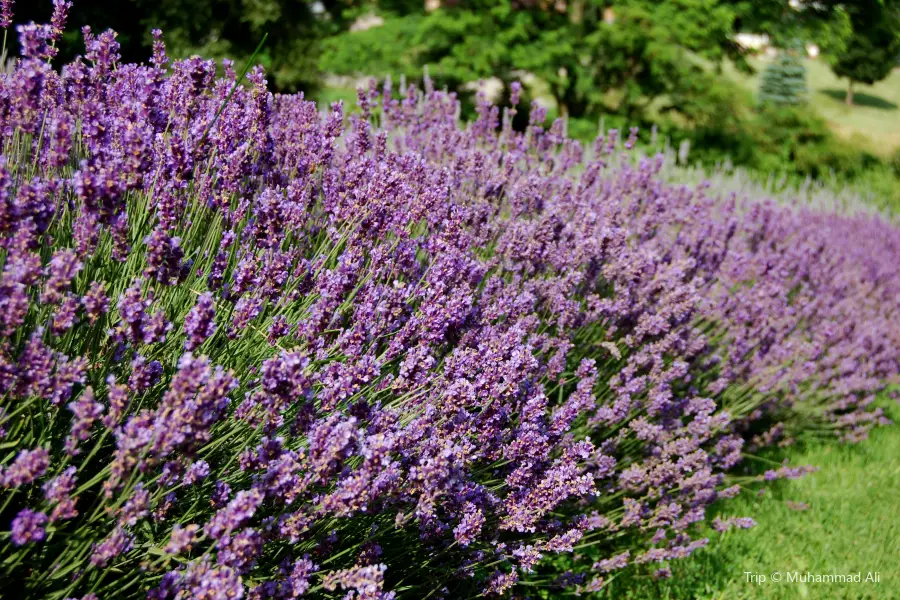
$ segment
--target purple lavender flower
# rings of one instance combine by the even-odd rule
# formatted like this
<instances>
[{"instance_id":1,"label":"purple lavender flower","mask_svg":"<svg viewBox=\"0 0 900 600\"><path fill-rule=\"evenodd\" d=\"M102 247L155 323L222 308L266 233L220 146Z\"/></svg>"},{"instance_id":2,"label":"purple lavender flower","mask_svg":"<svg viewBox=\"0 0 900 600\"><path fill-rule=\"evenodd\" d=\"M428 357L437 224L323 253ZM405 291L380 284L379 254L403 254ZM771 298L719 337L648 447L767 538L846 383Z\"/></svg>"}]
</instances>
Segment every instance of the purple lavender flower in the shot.
<instances>
[{"instance_id":1,"label":"purple lavender flower","mask_svg":"<svg viewBox=\"0 0 900 600\"><path fill-rule=\"evenodd\" d=\"M715 517L712 522L712 526L716 531L723 532L735 527L742 529L748 529L756 526L756 521L751 518L741 517L731 517L723 519L719 517Z\"/></svg>"},{"instance_id":2,"label":"purple lavender flower","mask_svg":"<svg viewBox=\"0 0 900 600\"><path fill-rule=\"evenodd\" d=\"M355 418L343 419L340 414L335 414L330 417L313 425L308 435L309 441L309 455L310 477L320 482L339 470L345 460L356 446L358 433Z\"/></svg>"},{"instance_id":3,"label":"purple lavender flower","mask_svg":"<svg viewBox=\"0 0 900 600\"><path fill-rule=\"evenodd\" d=\"M463 517L453 531L456 541L463 547L468 546L471 542L475 540L480 533L485 521L482 511L471 503L467 503Z\"/></svg>"},{"instance_id":4,"label":"purple lavender flower","mask_svg":"<svg viewBox=\"0 0 900 600\"><path fill-rule=\"evenodd\" d=\"M5 469L2 474L2 483L4 487L16 488L30 483L43 475L49 465L50 459L49 452L43 448L36 448L32 450L21 450L17 455L12 464Z\"/></svg>"},{"instance_id":5,"label":"purple lavender flower","mask_svg":"<svg viewBox=\"0 0 900 600\"><path fill-rule=\"evenodd\" d=\"M76 321L77 313L80 303L78 298L70 295L65 298L53 316L51 330L55 335L60 336L73 327Z\"/></svg>"},{"instance_id":6,"label":"purple lavender flower","mask_svg":"<svg viewBox=\"0 0 900 600\"><path fill-rule=\"evenodd\" d=\"M210 468L207 462L202 460L197 460L191 464L183 478L183 483L186 485L192 485L208 477L210 473Z\"/></svg>"},{"instance_id":7,"label":"purple lavender flower","mask_svg":"<svg viewBox=\"0 0 900 600\"><path fill-rule=\"evenodd\" d=\"M518 571L514 570L508 572L496 571L491 575L485 588L484 593L489 596L503 596L518 582L519 578Z\"/></svg>"},{"instance_id":8,"label":"purple lavender flower","mask_svg":"<svg viewBox=\"0 0 900 600\"><path fill-rule=\"evenodd\" d=\"M593 569L602 573L606 573L623 568L629 564L630 552L626 551L611 558L599 561L593 565Z\"/></svg>"},{"instance_id":9,"label":"purple lavender flower","mask_svg":"<svg viewBox=\"0 0 900 600\"><path fill-rule=\"evenodd\" d=\"M44 496L47 502L55 505L52 510L50 516L50 522L55 522L59 520L76 518L79 512L75 509L76 499L71 496L73 490L77 479L75 475L77 469L73 466L69 466L62 474L47 482L43 486Z\"/></svg>"},{"instance_id":10,"label":"purple lavender flower","mask_svg":"<svg viewBox=\"0 0 900 600\"><path fill-rule=\"evenodd\" d=\"M16 27L19 36L19 40L21 47L21 55L25 58L29 58L41 60L46 60L52 58L55 54L55 50L49 45L53 34L50 25L38 25L32 22L25 25L20 25Z\"/></svg>"},{"instance_id":11,"label":"purple lavender flower","mask_svg":"<svg viewBox=\"0 0 900 600\"><path fill-rule=\"evenodd\" d=\"M558 553L569 553L574 551L574 546L584 537L584 533L579 528L569 530L564 533L555 536L548 541L546 545L547 550Z\"/></svg>"},{"instance_id":12,"label":"purple lavender flower","mask_svg":"<svg viewBox=\"0 0 900 600\"><path fill-rule=\"evenodd\" d=\"M589 593L593 593L602 591L603 587L606 582L604 578L600 576L595 576L588 584L583 587L579 585L576 590L576 594L580 594L584 592Z\"/></svg>"},{"instance_id":13,"label":"purple lavender flower","mask_svg":"<svg viewBox=\"0 0 900 600\"><path fill-rule=\"evenodd\" d=\"M68 0L53 0L54 10L52 14L50 26L52 33L51 42L54 44L59 41L64 31L68 13L72 6L72 2Z\"/></svg>"},{"instance_id":14,"label":"purple lavender flower","mask_svg":"<svg viewBox=\"0 0 900 600\"><path fill-rule=\"evenodd\" d=\"M82 302L89 321L92 325L98 321L102 315L108 312L109 304L109 299L106 294L105 284L94 284L82 298Z\"/></svg>"},{"instance_id":15,"label":"purple lavender flower","mask_svg":"<svg viewBox=\"0 0 900 600\"><path fill-rule=\"evenodd\" d=\"M503 528L518 531L529 531L534 529L536 523L545 513L570 496L585 496L596 492L593 475L581 473L575 461L579 458L587 458L593 450L589 441L583 441L568 449L563 457L554 462L541 482L532 489L511 497L508 502L507 515L504 519Z\"/></svg>"},{"instance_id":16,"label":"purple lavender flower","mask_svg":"<svg viewBox=\"0 0 900 600\"><path fill-rule=\"evenodd\" d=\"M141 483L138 483L133 490L132 494L120 510L118 518L118 524L122 527L128 526L133 527L140 520L149 514L150 492L145 489Z\"/></svg>"},{"instance_id":17,"label":"purple lavender flower","mask_svg":"<svg viewBox=\"0 0 900 600\"><path fill-rule=\"evenodd\" d=\"M160 522L165 521L168 517L169 513L175 505L177 498L175 492L168 492L157 505L153 511L152 516L155 521Z\"/></svg>"},{"instance_id":18,"label":"purple lavender flower","mask_svg":"<svg viewBox=\"0 0 900 600\"><path fill-rule=\"evenodd\" d=\"M129 399L128 387L116 383L114 378L111 374L107 379L109 409L103 419L104 426L109 429L114 429L118 424L128 405Z\"/></svg>"},{"instance_id":19,"label":"purple lavender flower","mask_svg":"<svg viewBox=\"0 0 900 600\"><path fill-rule=\"evenodd\" d=\"M352 568L329 573L324 577L323 587L330 592L340 588L341 589L357 593L351 597L375 600L392 600L395 596L395 592L383 592L385 565L381 564L372 566Z\"/></svg>"},{"instance_id":20,"label":"purple lavender flower","mask_svg":"<svg viewBox=\"0 0 900 600\"><path fill-rule=\"evenodd\" d=\"M162 31L158 29L154 29L150 32L153 38L153 54L150 62L157 68L160 69L164 69L168 62L168 58L166 54L165 42L162 39Z\"/></svg>"},{"instance_id":21,"label":"purple lavender flower","mask_svg":"<svg viewBox=\"0 0 900 600\"><path fill-rule=\"evenodd\" d=\"M263 544L263 539L259 531L251 528L245 528L235 535L220 538L217 544L217 560L218 564L230 567L241 573L249 571L255 564L257 558L261 552Z\"/></svg>"},{"instance_id":22,"label":"purple lavender flower","mask_svg":"<svg viewBox=\"0 0 900 600\"><path fill-rule=\"evenodd\" d=\"M310 577L318 570L318 566L309 559L309 555L304 555L302 558L298 559L293 563L287 583L289 597L296 597L304 595L310 589Z\"/></svg>"},{"instance_id":23,"label":"purple lavender flower","mask_svg":"<svg viewBox=\"0 0 900 600\"><path fill-rule=\"evenodd\" d=\"M157 483L161 486L171 486L176 484L179 480L181 478L184 466L180 461L174 460L172 461L167 461L163 466Z\"/></svg>"},{"instance_id":24,"label":"purple lavender flower","mask_svg":"<svg viewBox=\"0 0 900 600\"><path fill-rule=\"evenodd\" d=\"M214 318L215 316L215 304L211 292L205 292L198 297L197 302L185 318L184 328L187 339L185 342L185 350L192 351L198 347L215 332L216 326Z\"/></svg>"},{"instance_id":25,"label":"purple lavender flower","mask_svg":"<svg viewBox=\"0 0 900 600\"><path fill-rule=\"evenodd\" d=\"M512 553L516 560L518 568L525 573L533 573L536 565L542 560L543 556L539 549L532 545L525 545L515 549Z\"/></svg>"},{"instance_id":26,"label":"purple lavender flower","mask_svg":"<svg viewBox=\"0 0 900 600\"><path fill-rule=\"evenodd\" d=\"M207 555L188 564L187 568L166 573L157 588L152 590L148 594L148 598L152 600L165 600L173 598L194 598L192 597L239 599L243 597L245 590L240 576L233 568L220 566L213 566Z\"/></svg>"},{"instance_id":27,"label":"purple lavender flower","mask_svg":"<svg viewBox=\"0 0 900 600\"><path fill-rule=\"evenodd\" d=\"M92 387L87 387L77 401L69 404L68 408L74 415L70 434L67 438L65 444L66 452L72 456L79 454L78 444L90 438L90 430L94 422L100 418L105 408L103 404L95 401Z\"/></svg>"},{"instance_id":28,"label":"purple lavender flower","mask_svg":"<svg viewBox=\"0 0 900 600\"><path fill-rule=\"evenodd\" d=\"M513 108L519 104L519 97L521 90L521 84L519 81L515 81L510 84L510 96L509 103Z\"/></svg>"},{"instance_id":29,"label":"purple lavender flower","mask_svg":"<svg viewBox=\"0 0 900 600\"><path fill-rule=\"evenodd\" d=\"M521 85L510 86L511 108L503 113L481 95L474 124L458 126L458 99L426 82L424 91L363 88L346 132L342 103L323 114L302 96L272 95L259 67L240 85L231 61L215 64L197 57L172 62L156 29L150 65L122 64L114 32L85 32L86 56L56 70L45 59L53 56L70 2L55 0L52 23L21 28L25 58L3 73L3 136L39 144L6 143L0 164L0 395L10 402L0 421L7 434L3 485L23 488L51 470L41 498L33 488L15 490L16 511L44 509L61 532L87 532L94 552L66 568L116 565L157 600L196 596L282 600L323 588L326 595L385 598L385 568L412 586L404 593L451 597L455 577L489 595L509 595L540 578L587 594L603 588L601 571L659 562L657 576L705 543L689 536L712 502L739 493L723 481L746 451L793 441L811 415L846 440L858 440L886 419L872 402L899 371L897 227L880 219L717 197L715 189L669 185L658 158L618 159L637 142L637 130L600 136L588 150L567 137L562 119L545 129L546 110L533 105L525 132L512 128ZM90 476L77 483L66 459L16 447L26 417L64 415L67 403L75 415L66 448L75 453L101 415L106 442L91 446ZM410 544L416 554L440 566L421 581L411 579L382 541ZM203 555L170 559L168 572L144 571L126 552L162 543L168 553ZM286 552L288 546L306 547L330 572ZM750 518L719 518L713 528L748 528ZM798 477L808 470L785 465L762 478ZM567 553L568 573L556 574L549 553ZM181 357L166 333L182 327L186 340ZM218 316L232 326L211 345ZM80 496L102 503L79 515ZM11 22L12 2L3 2L0 18ZM13 580L27 577L25 564L10 573ZM26 149L30 174L18 177ZM119 309L106 321L110 295ZM145 267L144 281L124 280ZM215 364L240 365L237 375ZM210 356L193 356L206 342ZM233 411L231 393L243 394Z\"/></svg>"},{"instance_id":30,"label":"purple lavender flower","mask_svg":"<svg viewBox=\"0 0 900 600\"><path fill-rule=\"evenodd\" d=\"M133 537L125 531L122 527L117 525L109 535L101 542L93 546L90 559L91 564L101 567L105 567L112 560L129 551L133 548Z\"/></svg>"},{"instance_id":31,"label":"purple lavender flower","mask_svg":"<svg viewBox=\"0 0 900 600\"><path fill-rule=\"evenodd\" d=\"M231 496L231 487L226 482L220 481L216 481L215 486L215 490L210 499L212 505L218 508L225 506Z\"/></svg>"},{"instance_id":32,"label":"purple lavender flower","mask_svg":"<svg viewBox=\"0 0 900 600\"><path fill-rule=\"evenodd\" d=\"M176 523L172 529L169 543L165 546L164 551L169 554L176 555L190 550L197 536L197 531L199 530L199 526L195 524L190 524L184 527Z\"/></svg>"},{"instance_id":33,"label":"purple lavender flower","mask_svg":"<svg viewBox=\"0 0 900 600\"><path fill-rule=\"evenodd\" d=\"M121 58L119 51L120 46L116 41L117 33L111 30L108 30L95 37L90 34L90 29L86 27L85 38L87 52L84 57L92 61L100 73L104 73L109 72L112 68Z\"/></svg>"},{"instance_id":34,"label":"purple lavender flower","mask_svg":"<svg viewBox=\"0 0 900 600\"><path fill-rule=\"evenodd\" d=\"M220 509L204 528L205 533L210 537L218 539L228 536L235 530L239 528L251 518L264 499L264 494L256 489L248 491L240 491L224 508Z\"/></svg>"},{"instance_id":35,"label":"purple lavender flower","mask_svg":"<svg viewBox=\"0 0 900 600\"><path fill-rule=\"evenodd\" d=\"M180 238L170 236L161 228L157 228L143 240L147 248L146 254L148 266L145 271L145 275L167 285L172 285L183 279L189 271L190 265L183 262L184 252L180 246Z\"/></svg>"},{"instance_id":36,"label":"purple lavender flower","mask_svg":"<svg viewBox=\"0 0 900 600\"><path fill-rule=\"evenodd\" d=\"M278 340L288 335L289 335L291 327L286 318L282 315L277 315L273 320L269 328L267 338L268 343L273 346L277 344Z\"/></svg>"},{"instance_id":37,"label":"purple lavender flower","mask_svg":"<svg viewBox=\"0 0 900 600\"><path fill-rule=\"evenodd\" d=\"M49 520L46 514L28 509L22 509L12 521L12 541L15 545L20 546L30 543L44 541L46 533L44 528Z\"/></svg>"},{"instance_id":38,"label":"purple lavender flower","mask_svg":"<svg viewBox=\"0 0 900 600\"><path fill-rule=\"evenodd\" d=\"M263 306L263 299L253 296L242 296L235 305L232 321L234 328L239 331L245 329L253 319L259 315Z\"/></svg>"},{"instance_id":39,"label":"purple lavender flower","mask_svg":"<svg viewBox=\"0 0 900 600\"><path fill-rule=\"evenodd\" d=\"M171 328L171 323L167 322L161 311L150 314L149 310L153 303L153 295L151 291L145 300L141 292L142 281L138 278L123 294L119 299L118 304L119 314L124 324L121 328L122 335L134 344L148 344L164 341L167 333Z\"/></svg>"},{"instance_id":40,"label":"purple lavender flower","mask_svg":"<svg viewBox=\"0 0 900 600\"><path fill-rule=\"evenodd\" d=\"M15 3L15 0L0 0L0 27L7 29L12 25L13 13L13 7Z\"/></svg>"},{"instance_id":41,"label":"purple lavender flower","mask_svg":"<svg viewBox=\"0 0 900 600\"><path fill-rule=\"evenodd\" d=\"M137 353L131 363L132 372L129 378L128 385L131 391L137 394L143 393L158 383L162 375L163 371L162 364L158 361L149 361L141 355Z\"/></svg>"},{"instance_id":42,"label":"purple lavender flower","mask_svg":"<svg viewBox=\"0 0 900 600\"><path fill-rule=\"evenodd\" d=\"M189 352L179 358L178 370L173 378L158 407L153 411L145 409L128 420L125 425L116 431L116 449L111 467L112 475L104 484L109 494L120 485L123 478L143 460L151 464L162 461L176 451L191 451L211 438L211 428L222 416L229 403L228 394L238 385L232 374L219 367L213 369L205 357L195 358Z\"/></svg>"},{"instance_id":43,"label":"purple lavender flower","mask_svg":"<svg viewBox=\"0 0 900 600\"><path fill-rule=\"evenodd\" d=\"M67 249L56 252L51 259L47 271L47 277L41 298L42 302L53 304L59 301L62 297L62 293L70 286L73 279L81 270L83 266L73 251Z\"/></svg>"}]
</instances>

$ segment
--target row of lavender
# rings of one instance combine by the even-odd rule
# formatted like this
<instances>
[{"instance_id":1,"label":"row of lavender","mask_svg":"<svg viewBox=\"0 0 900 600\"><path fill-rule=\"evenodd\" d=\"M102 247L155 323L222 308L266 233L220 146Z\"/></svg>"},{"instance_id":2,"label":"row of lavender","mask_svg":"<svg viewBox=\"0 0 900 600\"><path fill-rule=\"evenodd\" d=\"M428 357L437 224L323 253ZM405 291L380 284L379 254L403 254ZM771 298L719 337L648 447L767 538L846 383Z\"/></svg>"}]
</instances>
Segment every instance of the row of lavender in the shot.
<instances>
[{"instance_id":1,"label":"row of lavender","mask_svg":"<svg viewBox=\"0 0 900 600\"><path fill-rule=\"evenodd\" d=\"M900 373L900 230L879 218L841 216L717 197L713 189L668 186L657 176L661 161L622 159L614 131L587 149L563 136L561 122L544 131L537 106L525 133L509 127L518 99L505 112L482 102L477 122L460 127L454 95L430 90L361 90L358 111L348 118L337 104L324 114L300 96L271 96L259 68L240 86L232 67L194 58L169 64L159 32L150 65L121 64L114 33L85 33L86 56L55 71L50 64L69 3L59 0L51 26L27 25L18 32L24 58L0 79L0 333L0 594L41 598L463 598L481 594L537 597L600 590L609 573L633 563L667 576L667 562L701 548L706 507L740 492L741 478L729 475L745 453L814 433L858 440L883 419L871 400ZM797 476L804 470L784 467L765 478ZM714 522L717 529L753 524L740 519Z\"/></svg>"}]
</instances>

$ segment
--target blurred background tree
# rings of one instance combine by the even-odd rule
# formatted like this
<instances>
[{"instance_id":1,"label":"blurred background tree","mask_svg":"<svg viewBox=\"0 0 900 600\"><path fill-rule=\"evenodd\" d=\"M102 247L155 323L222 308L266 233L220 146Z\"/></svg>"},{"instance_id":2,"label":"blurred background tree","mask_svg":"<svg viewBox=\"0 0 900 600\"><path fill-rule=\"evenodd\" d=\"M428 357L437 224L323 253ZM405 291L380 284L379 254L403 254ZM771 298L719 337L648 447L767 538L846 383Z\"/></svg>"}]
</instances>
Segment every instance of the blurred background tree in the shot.
<instances>
[{"instance_id":1,"label":"blurred background tree","mask_svg":"<svg viewBox=\"0 0 900 600\"><path fill-rule=\"evenodd\" d=\"M77 0L70 25L90 24L95 30L116 29L125 60L144 60L150 53L150 29L161 28L173 56L196 54L246 60L266 32L269 36L261 58L277 90L315 92L325 73L340 75L402 75L418 81L427 65L437 84L455 89L482 78L494 77L507 84L527 72L547 85L562 114L577 117L604 112L639 121L651 110L693 123L719 117L723 93L716 74L726 61L747 72L746 52L735 41L735 33L748 28L770 32L776 45L830 21L833 12L862 16L873 5L880 7L889 0L819 1L808 3L786 0L461 0ZM37 0L16 6L16 22L46 21L52 11L52 0ZM76 27L71 27L60 53L63 61L83 50ZM867 43L856 35L840 68L852 71L852 56ZM875 74L856 67L854 77L867 82ZM359 26L364 16L374 16L376 27Z\"/></svg>"},{"instance_id":2,"label":"blurred background tree","mask_svg":"<svg viewBox=\"0 0 900 600\"><path fill-rule=\"evenodd\" d=\"M893 2L885 0L865 0L848 5L844 9L848 16L850 31L841 49L833 55L832 67L836 75L847 78L848 82L846 97L846 103L852 107L854 100L854 83L872 84L885 79L895 66L900 55L900 2Z\"/></svg>"},{"instance_id":3,"label":"blurred background tree","mask_svg":"<svg viewBox=\"0 0 900 600\"><path fill-rule=\"evenodd\" d=\"M802 103L805 99L807 93L806 78L806 69L801 60L800 56L804 51L802 43L795 41L790 48L782 49L775 60L767 66L763 72L758 96L761 103L771 103L783 105L794 105Z\"/></svg>"},{"instance_id":4,"label":"blurred background tree","mask_svg":"<svg viewBox=\"0 0 900 600\"><path fill-rule=\"evenodd\" d=\"M734 102L742 101L720 81L723 64L749 73L748 51L734 40L738 31L766 31L775 48L786 48L796 39L817 39L828 52L844 52L850 37L848 15L863 10L866 3L880 4L888 0L856 0L851 2L782 0L448 0L384 0L358 6L356 14L377 14L384 24L364 31L345 31L325 40L320 66L323 71L346 76L401 74L412 80L421 78L425 66L437 84L461 91L466 83L493 77L506 84L525 75L545 84L561 115L577 118L597 114L612 114L637 123L661 117L686 125L701 126L735 113ZM797 72L797 65L785 58L780 68Z\"/></svg>"},{"instance_id":5,"label":"blurred background tree","mask_svg":"<svg viewBox=\"0 0 900 600\"><path fill-rule=\"evenodd\" d=\"M733 40L734 23L742 7L724 0L675 0L667 3L653 0L622 0L612 3L599 0L498 2L494 0L462 0L437 4L395 1L382 5L386 25L392 34L384 36L374 31L345 33L327 41L322 68L340 74L376 74L401 71L409 77L420 77L424 65L439 84L458 89L466 82L492 77L507 83L527 73L547 84L561 114L577 117L599 112L614 112L636 119L652 104L665 96L661 110L693 115L698 91L715 86L715 75L707 68L729 58L745 67L742 53Z\"/></svg>"},{"instance_id":6,"label":"blurred background tree","mask_svg":"<svg viewBox=\"0 0 900 600\"><path fill-rule=\"evenodd\" d=\"M61 62L85 51L78 29L88 23L96 33L111 28L117 32L125 61L146 61L152 52L150 29L161 28L171 55L181 57L196 53L209 57L229 57L239 62L248 59L266 32L268 38L259 60L267 67L270 81L277 90L291 91L302 89L312 92L321 82L319 63L322 39L346 29L349 25L343 18L344 11L352 0L130 0L75 0L60 54ZM15 4L15 23L47 22L52 12L52 0L35 0L24 2L20 1ZM14 40L10 45L17 50Z\"/></svg>"}]
</instances>

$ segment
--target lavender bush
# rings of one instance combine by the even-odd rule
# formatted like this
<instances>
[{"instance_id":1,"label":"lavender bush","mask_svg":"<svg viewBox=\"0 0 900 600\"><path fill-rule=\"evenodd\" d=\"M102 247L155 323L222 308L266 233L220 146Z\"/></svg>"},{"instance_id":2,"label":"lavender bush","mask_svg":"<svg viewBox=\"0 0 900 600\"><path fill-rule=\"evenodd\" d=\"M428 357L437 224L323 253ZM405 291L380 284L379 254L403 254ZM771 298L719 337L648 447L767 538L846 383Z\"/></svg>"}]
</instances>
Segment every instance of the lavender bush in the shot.
<instances>
[{"instance_id":1,"label":"lavender bush","mask_svg":"<svg viewBox=\"0 0 900 600\"><path fill-rule=\"evenodd\" d=\"M476 122L461 126L455 96L435 90L360 90L358 111L348 118L339 103L323 114L301 96L272 96L261 68L251 69L244 85L231 66L196 58L169 62L159 31L150 65L121 64L114 32L84 32L86 55L56 71L51 64L69 3L57 1L52 25L25 25L17 31L23 57L0 80L0 331L0 528L0 594L34 598L222 599L543 597L595 592L617 568L640 563L666 577L668 561L688 555L708 541L698 535L710 503L736 495L748 477L730 474L746 453L812 434L858 440L885 418L870 403L900 372L900 231L880 216L848 216L719 196L708 186L671 186L658 177L662 158L635 161L619 154L615 130L585 148L564 136L561 121L545 131L538 106L525 133L511 129L518 88L505 111L481 101ZM750 518L714 521L714 529L753 526ZM795 477L806 469L782 467L763 477Z\"/></svg>"}]
</instances>

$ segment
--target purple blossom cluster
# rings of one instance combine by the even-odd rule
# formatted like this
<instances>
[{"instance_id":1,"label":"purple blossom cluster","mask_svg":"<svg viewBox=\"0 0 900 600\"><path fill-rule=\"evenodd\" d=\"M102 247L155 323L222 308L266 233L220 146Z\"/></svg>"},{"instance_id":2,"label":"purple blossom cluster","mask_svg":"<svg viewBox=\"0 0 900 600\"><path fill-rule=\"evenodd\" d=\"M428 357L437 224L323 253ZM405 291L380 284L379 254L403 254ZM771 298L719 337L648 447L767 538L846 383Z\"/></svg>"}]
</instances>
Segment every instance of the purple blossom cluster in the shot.
<instances>
[{"instance_id":1,"label":"purple blossom cluster","mask_svg":"<svg viewBox=\"0 0 900 600\"><path fill-rule=\"evenodd\" d=\"M347 117L340 102L323 112L302 96L271 95L260 67L239 81L232 65L192 58L170 62L158 30L150 64L121 64L115 33L84 30L85 55L57 70L50 59L70 3L57 1L52 25L21 27L22 58L0 76L0 426L16 447L0 458L3 527L12 543L0 547L7 581L34 596L269 599L510 596L537 579L580 594L600 590L611 572L629 565L651 565L658 578L672 573L666 563L703 548L708 506L739 493L728 475L746 453L825 431L856 441L885 419L872 402L900 374L900 230L883 218L831 214L761 201L719 197L707 186L677 187L660 179L661 158L640 158L620 149L635 143L610 130L588 147L566 137L562 120L545 129L542 109L534 104L524 132L511 127L519 86L505 111L480 98L476 121L462 125L453 93L375 86L360 90L358 111ZM712 521L717 530L751 527L751 518ZM807 469L784 466L759 478L799 477ZM568 555L567 572L555 571L559 554Z\"/></svg>"}]
</instances>

